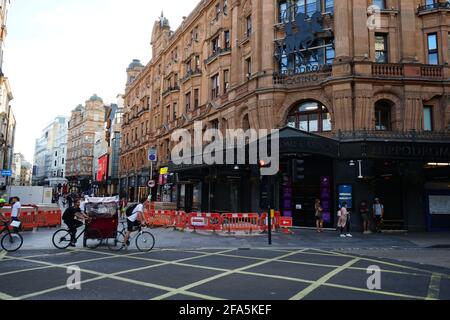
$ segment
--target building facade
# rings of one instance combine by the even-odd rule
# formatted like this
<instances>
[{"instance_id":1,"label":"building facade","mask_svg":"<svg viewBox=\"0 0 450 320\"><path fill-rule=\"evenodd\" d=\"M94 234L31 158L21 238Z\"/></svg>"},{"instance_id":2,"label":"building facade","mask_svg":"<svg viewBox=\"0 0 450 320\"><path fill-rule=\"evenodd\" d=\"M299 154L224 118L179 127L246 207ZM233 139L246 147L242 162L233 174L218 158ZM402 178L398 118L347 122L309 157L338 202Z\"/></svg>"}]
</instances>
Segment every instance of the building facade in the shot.
<instances>
[{"instance_id":1,"label":"building facade","mask_svg":"<svg viewBox=\"0 0 450 320\"><path fill-rule=\"evenodd\" d=\"M53 188L57 191L62 188L64 184L68 184L65 175L65 168L67 148L67 135L69 118L64 116L57 116L42 132L41 137L36 140L35 149L33 171L33 184L35 185L48 186Z\"/></svg>"},{"instance_id":2,"label":"building facade","mask_svg":"<svg viewBox=\"0 0 450 320\"><path fill-rule=\"evenodd\" d=\"M32 165L25 160L24 156L20 153L14 154L14 159L12 169L12 178L11 185L16 186L32 186Z\"/></svg>"},{"instance_id":3,"label":"building facade","mask_svg":"<svg viewBox=\"0 0 450 320\"><path fill-rule=\"evenodd\" d=\"M169 167L169 176L159 177L161 195L169 193L180 209L209 212L254 212L264 210L270 205L286 216L292 216L296 226L314 226L314 201L319 198L324 206L326 225L335 226L337 211L342 202L347 201L352 211L357 211L360 201L365 200L371 204L376 197L380 197L386 208L385 228L416 230L450 229L450 16L449 1L403 0L370 1L366 0L291 0L234 0L207 0L200 3L174 33L164 16L155 23L152 36L152 60L145 66L134 60L127 70L128 78L126 89L120 163L121 189L131 199L148 193L145 183L149 178L148 148L156 147L158 151L157 168ZM195 121L202 121L203 129L280 129L280 171L273 179L260 179L258 166L215 165L177 166L172 163L170 154L176 142L170 140L175 129L193 130ZM272 199L266 199L266 194L273 194ZM360 225L357 217L352 223Z\"/></svg>"},{"instance_id":4,"label":"building facade","mask_svg":"<svg viewBox=\"0 0 450 320\"><path fill-rule=\"evenodd\" d=\"M93 190L93 171L94 149L95 139L96 133L104 133L105 106L102 99L95 94L86 102L85 106L80 105L73 111L69 122L66 167L66 177L68 181L71 192L87 192L91 193Z\"/></svg>"},{"instance_id":5,"label":"building facade","mask_svg":"<svg viewBox=\"0 0 450 320\"><path fill-rule=\"evenodd\" d=\"M7 35L7 23L8 9L10 4L10 0L1 0L0 5L0 83L0 170L11 170L13 161L13 154L15 135L15 119L10 102L13 98L10 85L8 79L3 72L3 57L5 40ZM1 178L0 186L3 187L11 182L11 177L6 176Z\"/></svg>"}]
</instances>

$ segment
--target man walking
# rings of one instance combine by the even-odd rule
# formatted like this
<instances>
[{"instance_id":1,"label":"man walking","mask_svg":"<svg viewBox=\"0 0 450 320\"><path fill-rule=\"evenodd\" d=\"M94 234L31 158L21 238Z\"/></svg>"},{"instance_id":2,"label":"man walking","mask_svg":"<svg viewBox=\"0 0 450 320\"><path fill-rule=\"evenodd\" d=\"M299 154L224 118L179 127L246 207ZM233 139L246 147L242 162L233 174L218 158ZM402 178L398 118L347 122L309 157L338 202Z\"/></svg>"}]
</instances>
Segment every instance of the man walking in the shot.
<instances>
[{"instance_id":1,"label":"man walking","mask_svg":"<svg viewBox=\"0 0 450 320\"><path fill-rule=\"evenodd\" d=\"M381 226L383 222L384 216L384 206L381 202L379 198L376 198L373 207L373 212L375 223L376 231L377 233L381 233Z\"/></svg>"}]
</instances>

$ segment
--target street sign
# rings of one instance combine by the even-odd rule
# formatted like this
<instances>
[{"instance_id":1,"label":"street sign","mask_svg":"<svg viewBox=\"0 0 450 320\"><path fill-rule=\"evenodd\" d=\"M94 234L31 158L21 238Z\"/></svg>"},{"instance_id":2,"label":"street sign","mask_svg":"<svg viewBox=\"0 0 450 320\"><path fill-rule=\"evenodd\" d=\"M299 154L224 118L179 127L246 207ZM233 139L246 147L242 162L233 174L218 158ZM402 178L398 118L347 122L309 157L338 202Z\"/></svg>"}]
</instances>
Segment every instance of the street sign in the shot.
<instances>
[{"instance_id":1,"label":"street sign","mask_svg":"<svg viewBox=\"0 0 450 320\"><path fill-rule=\"evenodd\" d=\"M150 188L154 188L156 185L156 181L154 180L150 180L148 183L148 187Z\"/></svg>"},{"instance_id":2,"label":"street sign","mask_svg":"<svg viewBox=\"0 0 450 320\"><path fill-rule=\"evenodd\" d=\"M169 168L168 167L164 167L160 169L160 175L167 175L169 171Z\"/></svg>"},{"instance_id":3,"label":"street sign","mask_svg":"<svg viewBox=\"0 0 450 320\"><path fill-rule=\"evenodd\" d=\"M150 148L148 152L148 160L152 162L156 162L157 160L157 149L155 148Z\"/></svg>"},{"instance_id":4,"label":"street sign","mask_svg":"<svg viewBox=\"0 0 450 320\"><path fill-rule=\"evenodd\" d=\"M12 175L12 171L10 170L2 170L2 176L5 177L11 177Z\"/></svg>"}]
</instances>

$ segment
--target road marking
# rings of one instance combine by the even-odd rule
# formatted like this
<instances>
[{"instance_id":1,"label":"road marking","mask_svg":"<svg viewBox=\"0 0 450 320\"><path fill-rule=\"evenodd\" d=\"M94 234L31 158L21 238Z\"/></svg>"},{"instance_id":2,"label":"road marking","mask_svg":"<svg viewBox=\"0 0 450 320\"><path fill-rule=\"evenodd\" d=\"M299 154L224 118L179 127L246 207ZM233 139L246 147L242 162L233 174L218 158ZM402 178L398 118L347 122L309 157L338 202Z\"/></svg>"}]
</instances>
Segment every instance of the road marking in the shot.
<instances>
[{"instance_id":1,"label":"road marking","mask_svg":"<svg viewBox=\"0 0 450 320\"><path fill-rule=\"evenodd\" d=\"M6 256L7 252L5 251L1 251L0 254L0 261L4 259Z\"/></svg>"},{"instance_id":2,"label":"road marking","mask_svg":"<svg viewBox=\"0 0 450 320\"><path fill-rule=\"evenodd\" d=\"M13 299L13 297L1 292L0 293L0 300L9 300Z\"/></svg>"},{"instance_id":3,"label":"road marking","mask_svg":"<svg viewBox=\"0 0 450 320\"><path fill-rule=\"evenodd\" d=\"M244 267L228 271L228 272L207 278L194 283L190 284L178 289L168 293L162 295L152 299L153 300L162 300L177 294L182 291L186 291L198 286L202 285L215 280L228 276L235 273L239 271L243 271L265 264L296 254L302 251L297 251L275 258L269 259Z\"/></svg>"},{"instance_id":4,"label":"road marking","mask_svg":"<svg viewBox=\"0 0 450 320\"><path fill-rule=\"evenodd\" d=\"M318 280L297 294L288 300L301 300L319 287L326 283L329 280L333 277L346 269L354 264L360 260L359 258L356 258L339 267L322 277Z\"/></svg>"},{"instance_id":5,"label":"road marking","mask_svg":"<svg viewBox=\"0 0 450 320\"><path fill-rule=\"evenodd\" d=\"M214 254L209 253L202 256L186 258L178 260L165 262L160 264L138 268L130 270L123 271L112 274L106 274L99 272L88 270L83 269L82 272L90 274L99 276L99 277L92 279L85 280L80 282L81 284L104 279L108 278L124 282L157 289L170 292L176 290L185 295L191 295L191 293L186 291L150 283L146 283L133 280L126 278L118 276L121 275L133 272L141 271L166 265L170 265L174 262L182 262L201 257L206 257ZM47 293L67 288L66 285L64 285L29 294L12 299L15 300L21 300L26 299L37 296ZM39 261L38 263L44 264L50 267L66 269L67 266L46 262ZM14 260L26 261L31 262L37 262L37 261L28 259L20 258L11 258ZM229 249L223 252L233 251L235 249ZM71 262L70 265L78 263L76 262ZM217 299L214 297L209 297L213 300Z\"/></svg>"},{"instance_id":6,"label":"road marking","mask_svg":"<svg viewBox=\"0 0 450 320\"><path fill-rule=\"evenodd\" d=\"M431 277L429 287L427 299L439 299L440 294L440 290L441 276L433 273Z\"/></svg>"},{"instance_id":7,"label":"road marking","mask_svg":"<svg viewBox=\"0 0 450 320\"><path fill-rule=\"evenodd\" d=\"M354 255L339 253L337 253L338 255L347 257L351 258L355 258L357 257L361 259L361 260L373 262L381 264L383 264L400 268L406 269L423 272L430 274L434 273L433 271L417 268L403 265L395 263L384 261L366 257L364 256L359 256L359 257ZM436 275L438 275L446 279L450 279L450 275L441 273L435 272ZM324 250L318 249L313 249L318 251L322 251Z\"/></svg>"}]
</instances>

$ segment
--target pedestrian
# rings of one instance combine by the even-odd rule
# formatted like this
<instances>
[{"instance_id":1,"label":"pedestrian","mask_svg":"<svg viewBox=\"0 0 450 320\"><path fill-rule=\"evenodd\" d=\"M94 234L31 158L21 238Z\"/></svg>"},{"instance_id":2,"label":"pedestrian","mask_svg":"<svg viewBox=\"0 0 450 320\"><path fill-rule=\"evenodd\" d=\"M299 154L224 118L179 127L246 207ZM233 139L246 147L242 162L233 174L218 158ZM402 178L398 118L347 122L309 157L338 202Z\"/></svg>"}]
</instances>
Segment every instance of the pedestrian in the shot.
<instances>
[{"instance_id":1,"label":"pedestrian","mask_svg":"<svg viewBox=\"0 0 450 320\"><path fill-rule=\"evenodd\" d=\"M338 212L338 226L340 229L340 237L343 238L347 237L351 238L352 236L350 232L350 213L347 209L347 203L343 201L341 209ZM347 233L344 233L345 229Z\"/></svg>"},{"instance_id":2,"label":"pedestrian","mask_svg":"<svg viewBox=\"0 0 450 320\"><path fill-rule=\"evenodd\" d=\"M315 204L315 215L317 231L319 233L323 232L323 222L324 224L323 217L323 209L321 205L321 201L318 199L316 199Z\"/></svg>"},{"instance_id":3,"label":"pedestrian","mask_svg":"<svg viewBox=\"0 0 450 320\"><path fill-rule=\"evenodd\" d=\"M369 227L370 222L369 215L369 210L368 206L367 201L363 200L360 202L359 209L359 213L360 213L363 225L363 232L364 234L368 234L371 233Z\"/></svg>"},{"instance_id":4,"label":"pedestrian","mask_svg":"<svg viewBox=\"0 0 450 320\"><path fill-rule=\"evenodd\" d=\"M73 206L73 199L71 194L68 194L67 197L67 203L69 208Z\"/></svg>"},{"instance_id":5,"label":"pedestrian","mask_svg":"<svg viewBox=\"0 0 450 320\"><path fill-rule=\"evenodd\" d=\"M380 198L376 198L375 201L375 203L373 205L373 215L375 227L375 229L377 233L381 233L381 225L383 224L384 214L385 211L384 206L381 202Z\"/></svg>"},{"instance_id":6,"label":"pedestrian","mask_svg":"<svg viewBox=\"0 0 450 320\"><path fill-rule=\"evenodd\" d=\"M12 221L16 221L20 223L21 206L20 199L19 197L13 197L11 202L12 206L11 219ZM14 227L14 232L17 233L20 231L20 228L18 228Z\"/></svg>"}]
</instances>

